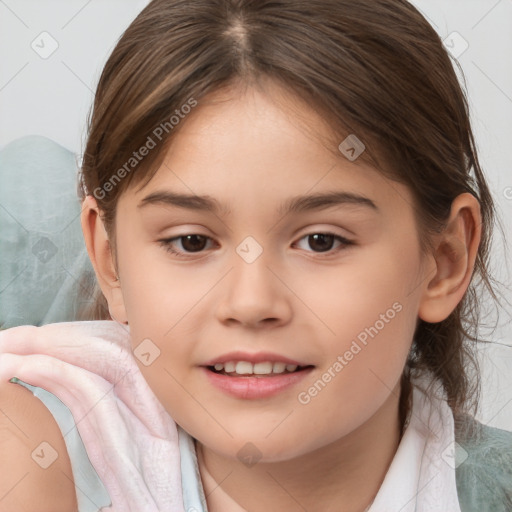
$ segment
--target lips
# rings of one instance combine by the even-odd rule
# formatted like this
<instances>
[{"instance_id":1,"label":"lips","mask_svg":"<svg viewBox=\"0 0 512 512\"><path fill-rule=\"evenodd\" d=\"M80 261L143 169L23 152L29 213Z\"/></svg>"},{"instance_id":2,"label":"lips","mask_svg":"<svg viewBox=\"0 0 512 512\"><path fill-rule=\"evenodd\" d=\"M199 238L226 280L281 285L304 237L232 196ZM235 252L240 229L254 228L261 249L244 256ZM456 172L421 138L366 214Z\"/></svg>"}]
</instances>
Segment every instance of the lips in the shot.
<instances>
[{"instance_id":1,"label":"lips","mask_svg":"<svg viewBox=\"0 0 512 512\"><path fill-rule=\"evenodd\" d=\"M302 367L293 372L284 372L280 374L272 374L258 375L252 374L248 375L228 374L216 372L209 367L202 368L207 381L216 388L226 394L236 398L245 400L266 399L276 396L299 385L314 368L310 366L308 367Z\"/></svg>"},{"instance_id":2,"label":"lips","mask_svg":"<svg viewBox=\"0 0 512 512\"><path fill-rule=\"evenodd\" d=\"M257 399L268 398L298 384L312 370L314 366L276 354L265 352L256 353L232 352L206 362L202 367L209 382L222 391L234 397L245 399Z\"/></svg>"}]
</instances>

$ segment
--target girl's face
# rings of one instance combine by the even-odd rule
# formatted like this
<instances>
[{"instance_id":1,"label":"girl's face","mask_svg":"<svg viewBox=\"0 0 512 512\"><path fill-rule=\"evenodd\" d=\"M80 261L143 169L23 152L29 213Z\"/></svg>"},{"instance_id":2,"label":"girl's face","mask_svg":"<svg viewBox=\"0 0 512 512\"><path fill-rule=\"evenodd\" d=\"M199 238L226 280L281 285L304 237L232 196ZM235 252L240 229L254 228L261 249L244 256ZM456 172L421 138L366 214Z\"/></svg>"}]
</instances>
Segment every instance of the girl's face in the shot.
<instances>
[{"instance_id":1,"label":"girl's face","mask_svg":"<svg viewBox=\"0 0 512 512\"><path fill-rule=\"evenodd\" d=\"M217 103L199 104L184 122L156 176L143 188L131 187L119 198L116 217L116 241L123 302L140 368L156 395L175 421L205 446L226 457L255 456L269 462L290 459L328 445L361 428L375 414L387 407L397 417L399 381L414 334L422 292L427 285L427 271L421 260L412 198L406 187L388 180L359 160L352 162L340 151L336 157L307 131L330 137L329 127L315 112L290 97L266 95L250 88L246 94L234 93ZM295 107L298 118L271 100L279 97L283 105ZM242 373L255 371L261 375L232 376L234 369Z\"/></svg>"}]
</instances>

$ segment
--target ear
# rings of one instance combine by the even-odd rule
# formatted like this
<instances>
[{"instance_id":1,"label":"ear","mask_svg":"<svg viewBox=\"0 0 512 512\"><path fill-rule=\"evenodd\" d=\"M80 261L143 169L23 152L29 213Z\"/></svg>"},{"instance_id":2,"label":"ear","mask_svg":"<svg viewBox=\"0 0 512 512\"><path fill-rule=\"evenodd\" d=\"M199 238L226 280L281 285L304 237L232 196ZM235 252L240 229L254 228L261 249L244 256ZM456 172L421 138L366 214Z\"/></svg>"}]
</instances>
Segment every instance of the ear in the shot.
<instances>
[{"instance_id":1,"label":"ear","mask_svg":"<svg viewBox=\"0 0 512 512\"><path fill-rule=\"evenodd\" d=\"M451 314L462 299L470 283L481 239L481 215L479 202L472 194L463 193L453 201L450 216L445 229L435 240L435 250L433 256L435 263L435 274L432 278L432 269L427 285L422 294L418 316L426 322L436 323L443 321Z\"/></svg>"},{"instance_id":2,"label":"ear","mask_svg":"<svg viewBox=\"0 0 512 512\"><path fill-rule=\"evenodd\" d=\"M87 250L99 284L108 304L110 316L115 320L121 323L127 324L128 323L120 281L118 277L108 235L104 226L96 200L93 196L87 195L82 204L81 224Z\"/></svg>"}]
</instances>

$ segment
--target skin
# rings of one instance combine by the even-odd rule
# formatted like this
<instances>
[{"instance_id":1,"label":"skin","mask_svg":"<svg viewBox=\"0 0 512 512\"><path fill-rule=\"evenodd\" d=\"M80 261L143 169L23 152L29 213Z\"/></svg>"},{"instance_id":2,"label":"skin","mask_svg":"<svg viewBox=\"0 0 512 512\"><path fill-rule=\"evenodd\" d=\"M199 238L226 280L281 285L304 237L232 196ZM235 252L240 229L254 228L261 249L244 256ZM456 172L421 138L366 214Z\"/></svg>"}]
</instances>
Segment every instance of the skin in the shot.
<instances>
[{"instance_id":1,"label":"skin","mask_svg":"<svg viewBox=\"0 0 512 512\"><path fill-rule=\"evenodd\" d=\"M150 366L138 365L155 393L175 421L197 440L198 460L211 512L282 510L340 511L363 511L375 497L399 444L399 383L418 318L431 322L441 322L454 310L469 285L480 238L480 212L477 200L467 193L456 198L446 230L434 239L434 252L421 256L411 194L405 186L388 180L360 159L350 163L340 152L336 157L310 133L331 137L329 126L310 108L274 86L265 90L229 91L201 103L186 120L155 177L143 188L132 186L119 197L115 228L117 265L94 198L89 196L83 204L82 225L88 251L111 313L118 322L129 322L134 347L148 337L161 352ZM252 353L270 351L313 366L312 372L297 385L269 398L253 400L230 397L210 384L199 365L235 349ZM336 190L348 191L371 199L379 209L350 204L299 213L277 214L279 204L291 197ZM307 405L298 400L350 347L359 334L378 320L397 302L402 308ZM148 194L164 190L215 197L231 213L195 211L164 204L138 206ZM253 263L247 263L235 250L248 235L254 238L264 251ZM249 468L237 458L237 452L249 442L256 446L261 459ZM306 235L329 232L354 242L343 246L336 238L322 246ZM207 237L198 252L179 235L198 234ZM189 258L181 258L168 252L159 240L173 238L172 247Z\"/></svg>"}]
</instances>

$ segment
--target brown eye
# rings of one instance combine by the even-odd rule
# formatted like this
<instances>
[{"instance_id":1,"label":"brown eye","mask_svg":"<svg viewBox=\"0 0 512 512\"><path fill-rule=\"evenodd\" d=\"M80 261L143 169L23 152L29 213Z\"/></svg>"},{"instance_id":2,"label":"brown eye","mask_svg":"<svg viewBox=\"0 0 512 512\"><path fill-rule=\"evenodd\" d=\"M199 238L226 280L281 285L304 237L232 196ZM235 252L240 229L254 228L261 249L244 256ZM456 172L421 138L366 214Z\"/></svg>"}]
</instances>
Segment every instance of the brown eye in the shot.
<instances>
[{"instance_id":1,"label":"brown eye","mask_svg":"<svg viewBox=\"0 0 512 512\"><path fill-rule=\"evenodd\" d=\"M332 233L313 233L303 237L299 242L306 240L306 245L313 250L313 252L321 253L330 252L335 252L353 244L350 240ZM333 251L333 246L337 240L339 244Z\"/></svg>"},{"instance_id":2,"label":"brown eye","mask_svg":"<svg viewBox=\"0 0 512 512\"><path fill-rule=\"evenodd\" d=\"M206 239L208 238L201 235L197 235L193 234L179 237L182 241L182 247L188 252L192 252L199 251L203 250L206 245Z\"/></svg>"},{"instance_id":3,"label":"brown eye","mask_svg":"<svg viewBox=\"0 0 512 512\"><path fill-rule=\"evenodd\" d=\"M320 252L324 252L332 249L335 238L332 234L314 234L312 235L308 235L308 243L310 247Z\"/></svg>"},{"instance_id":4,"label":"brown eye","mask_svg":"<svg viewBox=\"0 0 512 512\"><path fill-rule=\"evenodd\" d=\"M159 240L159 242L164 248L168 252L179 257L187 258L190 254L202 252L206 247L209 240L211 240L209 237L197 234L189 234L167 239ZM176 249L175 247L179 241L181 241L181 248Z\"/></svg>"}]
</instances>

